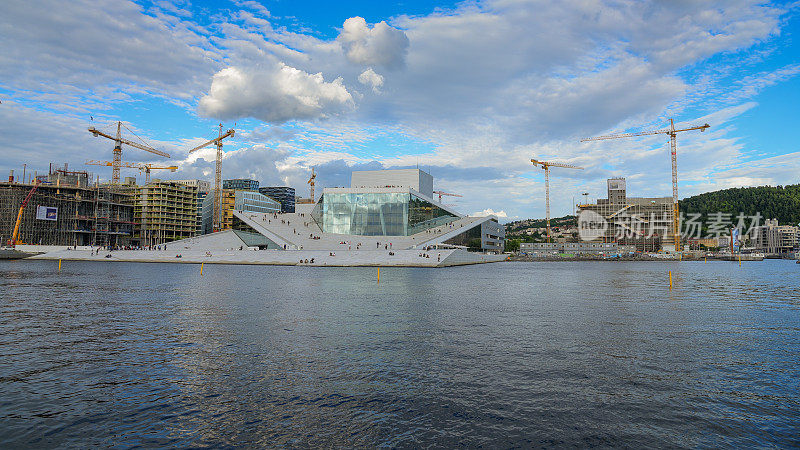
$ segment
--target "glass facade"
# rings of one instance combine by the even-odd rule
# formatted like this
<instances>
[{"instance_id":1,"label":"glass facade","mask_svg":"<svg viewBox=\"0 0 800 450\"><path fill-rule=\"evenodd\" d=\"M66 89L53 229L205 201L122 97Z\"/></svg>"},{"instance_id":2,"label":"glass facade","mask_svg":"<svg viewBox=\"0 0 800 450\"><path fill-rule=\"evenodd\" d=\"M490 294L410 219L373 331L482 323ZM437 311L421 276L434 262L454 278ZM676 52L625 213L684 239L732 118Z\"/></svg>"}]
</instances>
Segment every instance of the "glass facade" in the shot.
<instances>
[{"instance_id":1,"label":"glass facade","mask_svg":"<svg viewBox=\"0 0 800 450\"><path fill-rule=\"evenodd\" d=\"M414 234L455 220L459 217L448 212L427 201L409 193L327 193L321 196L311 215L325 233L373 236L400 236Z\"/></svg>"},{"instance_id":2,"label":"glass facade","mask_svg":"<svg viewBox=\"0 0 800 450\"><path fill-rule=\"evenodd\" d=\"M271 198L257 192L245 191L235 191L234 209L241 211L261 213L277 213L281 212L281 204Z\"/></svg>"},{"instance_id":3,"label":"glass facade","mask_svg":"<svg viewBox=\"0 0 800 450\"><path fill-rule=\"evenodd\" d=\"M257 191L259 187L259 181L250 179L228 179L223 181L223 189L242 190Z\"/></svg>"}]
</instances>

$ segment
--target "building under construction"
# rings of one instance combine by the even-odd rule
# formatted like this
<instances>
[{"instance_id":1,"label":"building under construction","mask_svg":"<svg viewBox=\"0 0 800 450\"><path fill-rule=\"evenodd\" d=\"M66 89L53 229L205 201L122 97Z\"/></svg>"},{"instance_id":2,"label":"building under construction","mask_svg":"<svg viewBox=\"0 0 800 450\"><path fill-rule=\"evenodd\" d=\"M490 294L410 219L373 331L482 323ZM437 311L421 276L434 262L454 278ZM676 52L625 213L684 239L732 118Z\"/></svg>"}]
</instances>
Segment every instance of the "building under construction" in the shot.
<instances>
[{"instance_id":1,"label":"building under construction","mask_svg":"<svg viewBox=\"0 0 800 450\"><path fill-rule=\"evenodd\" d=\"M625 178L613 178L607 180L608 192L608 199L598 199L596 204L586 204L578 205L579 212L590 211L597 213L604 219L607 224L603 236L599 239L605 242L614 242L624 245L635 245L637 250L649 252L657 251L665 247L674 247L674 240L672 235L673 219L673 201L671 197L642 198L627 197Z\"/></svg>"},{"instance_id":2,"label":"building under construction","mask_svg":"<svg viewBox=\"0 0 800 450\"><path fill-rule=\"evenodd\" d=\"M162 181L156 179L145 185L125 184L118 186L119 190L129 193L132 197L134 229L132 239L132 244L143 246L155 245L195 236L197 225L197 187L173 181Z\"/></svg>"},{"instance_id":3,"label":"building under construction","mask_svg":"<svg viewBox=\"0 0 800 450\"><path fill-rule=\"evenodd\" d=\"M108 246L117 247L129 245L133 228L133 210L130 195L90 183L90 175L84 171L69 171L65 164L64 168L50 168L49 174L35 177L38 185L22 215L17 243L22 244L49 245ZM10 240L22 202L34 187L34 182L27 182L10 177L9 181L0 183L0 238L4 245Z\"/></svg>"}]
</instances>

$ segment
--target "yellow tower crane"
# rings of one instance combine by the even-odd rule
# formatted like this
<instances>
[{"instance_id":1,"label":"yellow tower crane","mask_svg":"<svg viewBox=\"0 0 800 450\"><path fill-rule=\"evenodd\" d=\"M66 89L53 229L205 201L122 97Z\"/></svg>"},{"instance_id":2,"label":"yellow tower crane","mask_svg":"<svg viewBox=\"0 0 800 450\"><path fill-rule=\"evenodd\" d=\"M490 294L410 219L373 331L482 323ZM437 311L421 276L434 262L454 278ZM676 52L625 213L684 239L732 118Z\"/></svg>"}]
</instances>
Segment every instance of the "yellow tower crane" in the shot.
<instances>
[{"instance_id":1,"label":"yellow tower crane","mask_svg":"<svg viewBox=\"0 0 800 450\"><path fill-rule=\"evenodd\" d=\"M310 185L310 199L312 204L316 203L315 202L315 182L316 174L313 167L312 168L312 173L307 183Z\"/></svg>"},{"instance_id":2,"label":"yellow tower crane","mask_svg":"<svg viewBox=\"0 0 800 450\"><path fill-rule=\"evenodd\" d=\"M672 118L670 118L670 124L669 128L659 130L655 130L632 133L628 133L602 136L582 139L581 142L604 140L624 138L649 135L664 134L668 135L670 139L670 144L672 175L673 218L673 238L676 251L681 251L681 243L679 225L678 183L677 178L677 163L676 159L677 147L677 133L698 130L702 132L711 126L707 123L703 125L677 129Z\"/></svg>"},{"instance_id":3,"label":"yellow tower crane","mask_svg":"<svg viewBox=\"0 0 800 450\"><path fill-rule=\"evenodd\" d=\"M144 172L146 176L145 184L150 183L150 174L151 170L169 170L174 173L178 168L177 166L158 166L149 163L145 164L119 161L119 167L132 168L138 169L140 172ZM85 164L89 165L108 166L113 166L113 162L108 161L89 160Z\"/></svg>"},{"instance_id":4,"label":"yellow tower crane","mask_svg":"<svg viewBox=\"0 0 800 450\"><path fill-rule=\"evenodd\" d=\"M576 169L583 170L584 168L569 164L556 162L547 162L534 159L530 159L534 166L541 166L545 173L546 201L546 215L547 237L547 243L551 242L550 208L549 189L549 177L550 167L555 167Z\"/></svg>"},{"instance_id":5,"label":"yellow tower crane","mask_svg":"<svg viewBox=\"0 0 800 450\"><path fill-rule=\"evenodd\" d=\"M213 204L213 214L212 223L213 231L216 232L221 229L221 205L222 199L221 178L222 140L228 137L233 137L235 133L235 129L230 129L223 134L223 126L220 122L219 126L218 137L208 141L190 150L189 154L212 144L216 145L215 176L215 180Z\"/></svg>"},{"instance_id":6,"label":"yellow tower crane","mask_svg":"<svg viewBox=\"0 0 800 450\"><path fill-rule=\"evenodd\" d=\"M109 139L115 141L115 146L113 152L113 161L111 165L112 169L112 184L118 184L120 179L119 173L122 166L121 156L122 152L121 144L124 144L168 158L171 156L168 153L155 149L147 145L137 143L121 137L121 130L124 126L131 134L135 134L118 120L116 136L110 135L93 127L89 127L88 131L96 137L101 136Z\"/></svg>"}]
</instances>

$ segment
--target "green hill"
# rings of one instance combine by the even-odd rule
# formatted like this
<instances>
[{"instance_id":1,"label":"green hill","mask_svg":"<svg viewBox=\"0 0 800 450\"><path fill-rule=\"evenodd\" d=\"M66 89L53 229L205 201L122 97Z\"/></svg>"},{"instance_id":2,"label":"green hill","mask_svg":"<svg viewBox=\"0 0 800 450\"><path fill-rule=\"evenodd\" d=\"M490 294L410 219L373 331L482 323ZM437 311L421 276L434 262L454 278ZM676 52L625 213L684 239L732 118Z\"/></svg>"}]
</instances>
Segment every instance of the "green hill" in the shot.
<instances>
[{"instance_id":1,"label":"green hill","mask_svg":"<svg viewBox=\"0 0 800 450\"><path fill-rule=\"evenodd\" d=\"M685 214L693 214L700 213L705 222L709 214L719 212L731 214L733 222L741 212L746 216L752 216L758 213L762 216L761 223L765 219L777 219L780 224L795 225L800 223L800 184L774 187L768 186L726 189L697 195L681 200L679 205L681 211Z\"/></svg>"}]
</instances>

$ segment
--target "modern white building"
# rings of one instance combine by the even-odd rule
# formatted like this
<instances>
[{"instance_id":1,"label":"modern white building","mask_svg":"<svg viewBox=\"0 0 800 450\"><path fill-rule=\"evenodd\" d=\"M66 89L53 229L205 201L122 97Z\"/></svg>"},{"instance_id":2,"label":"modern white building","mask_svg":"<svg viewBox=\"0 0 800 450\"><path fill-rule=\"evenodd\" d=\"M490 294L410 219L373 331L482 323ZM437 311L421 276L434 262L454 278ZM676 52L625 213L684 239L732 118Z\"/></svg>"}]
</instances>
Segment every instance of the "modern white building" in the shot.
<instances>
[{"instance_id":1,"label":"modern white building","mask_svg":"<svg viewBox=\"0 0 800 450\"><path fill-rule=\"evenodd\" d=\"M495 217L467 217L433 199L433 177L418 169L352 172L352 186L347 188L324 188L321 196L315 204L297 205L295 213L276 216L249 214L238 211L233 212L241 221L241 230L259 232L287 248L338 248L339 242L354 242L348 247L406 249L440 245L482 251L502 252L505 236L504 228Z\"/></svg>"}]
</instances>

